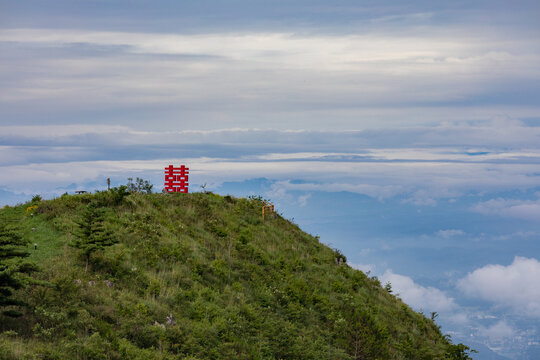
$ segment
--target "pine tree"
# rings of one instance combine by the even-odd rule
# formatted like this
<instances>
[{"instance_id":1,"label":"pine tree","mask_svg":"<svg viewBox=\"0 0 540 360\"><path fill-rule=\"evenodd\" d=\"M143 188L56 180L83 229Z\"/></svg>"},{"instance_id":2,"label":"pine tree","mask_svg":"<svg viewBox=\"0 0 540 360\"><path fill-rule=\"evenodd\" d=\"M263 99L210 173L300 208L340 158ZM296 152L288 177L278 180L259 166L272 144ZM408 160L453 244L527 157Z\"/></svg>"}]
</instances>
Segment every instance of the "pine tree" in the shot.
<instances>
[{"instance_id":1,"label":"pine tree","mask_svg":"<svg viewBox=\"0 0 540 360\"><path fill-rule=\"evenodd\" d=\"M0 223L0 307L27 305L23 301L13 298L13 291L24 287L29 279L29 274L37 270L37 266L33 263L22 260L30 254L26 247L28 240L23 239L21 235L14 229ZM14 310L5 310L2 314L15 317L22 314Z\"/></svg>"},{"instance_id":2,"label":"pine tree","mask_svg":"<svg viewBox=\"0 0 540 360\"><path fill-rule=\"evenodd\" d=\"M85 257L86 261L85 271L87 272L91 254L106 247L111 246L116 243L110 231L107 230L104 225L105 217L104 209L99 207L94 203L90 203L83 213L81 218L76 222L79 227L78 231L74 234L77 238L71 245L81 250Z\"/></svg>"}]
</instances>

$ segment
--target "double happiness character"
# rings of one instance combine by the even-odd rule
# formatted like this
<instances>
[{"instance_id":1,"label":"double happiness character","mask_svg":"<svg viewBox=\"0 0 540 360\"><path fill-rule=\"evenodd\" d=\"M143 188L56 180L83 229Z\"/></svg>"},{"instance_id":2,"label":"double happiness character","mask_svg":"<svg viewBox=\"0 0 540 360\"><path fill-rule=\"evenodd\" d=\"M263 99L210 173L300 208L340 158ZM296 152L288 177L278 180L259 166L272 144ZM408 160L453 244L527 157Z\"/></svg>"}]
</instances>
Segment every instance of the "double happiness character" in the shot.
<instances>
[{"instance_id":1,"label":"double happiness character","mask_svg":"<svg viewBox=\"0 0 540 360\"><path fill-rule=\"evenodd\" d=\"M165 168L165 185L164 189L168 192L175 192L188 193L188 179L189 169L183 165L179 167L173 167L173 165L169 165L169 166Z\"/></svg>"}]
</instances>

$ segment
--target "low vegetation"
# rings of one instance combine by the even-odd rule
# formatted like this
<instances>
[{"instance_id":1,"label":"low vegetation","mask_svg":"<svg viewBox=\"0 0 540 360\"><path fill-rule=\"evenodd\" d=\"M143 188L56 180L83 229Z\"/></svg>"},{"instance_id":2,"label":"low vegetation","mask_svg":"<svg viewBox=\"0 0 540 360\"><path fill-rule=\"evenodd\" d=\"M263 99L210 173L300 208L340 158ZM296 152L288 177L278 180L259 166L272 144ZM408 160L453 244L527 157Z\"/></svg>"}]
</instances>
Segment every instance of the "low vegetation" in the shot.
<instances>
[{"instance_id":1,"label":"low vegetation","mask_svg":"<svg viewBox=\"0 0 540 360\"><path fill-rule=\"evenodd\" d=\"M278 215L261 217L262 198L242 199L208 193L178 194L147 194L145 190L131 194L125 187L94 194L68 195L52 200L41 200L0 210L0 219L28 243L29 259L39 266L40 271L33 274L35 282L13 289L10 297L22 301L2 307L7 315L0 315L0 359L357 359L467 359L469 349L461 344L454 346L433 321L415 312L381 285L378 280L348 266L344 255L321 244L317 238L303 232L294 224ZM8 316L10 311L21 312L19 317Z\"/></svg>"}]
</instances>

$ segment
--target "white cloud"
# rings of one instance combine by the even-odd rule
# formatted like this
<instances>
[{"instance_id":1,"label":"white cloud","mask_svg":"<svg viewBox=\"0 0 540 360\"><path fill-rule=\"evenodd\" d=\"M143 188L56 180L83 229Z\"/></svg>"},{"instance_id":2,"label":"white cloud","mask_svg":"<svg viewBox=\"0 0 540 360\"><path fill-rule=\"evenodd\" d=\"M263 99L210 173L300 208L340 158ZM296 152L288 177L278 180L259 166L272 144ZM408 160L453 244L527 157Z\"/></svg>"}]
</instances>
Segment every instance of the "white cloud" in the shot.
<instances>
[{"instance_id":1,"label":"white cloud","mask_svg":"<svg viewBox=\"0 0 540 360\"><path fill-rule=\"evenodd\" d=\"M494 303L495 305L509 307L519 314L531 316L540 318L540 262L535 258L515 257L513 263L507 266L499 265L487 265L472 272L458 282L457 287L468 296L485 300Z\"/></svg>"},{"instance_id":2,"label":"white cloud","mask_svg":"<svg viewBox=\"0 0 540 360\"><path fill-rule=\"evenodd\" d=\"M415 191L410 198L403 200L403 203L411 203L417 206L433 206L437 205L437 201L431 196L429 191L425 189L421 189L416 191Z\"/></svg>"},{"instance_id":3,"label":"white cloud","mask_svg":"<svg viewBox=\"0 0 540 360\"><path fill-rule=\"evenodd\" d=\"M273 201L285 200L289 200L291 199L291 195L287 193L286 189L282 187L278 186L274 183L270 185L270 189L266 191L264 195L269 198Z\"/></svg>"},{"instance_id":4,"label":"white cloud","mask_svg":"<svg viewBox=\"0 0 540 360\"><path fill-rule=\"evenodd\" d=\"M448 297L443 291L433 287L425 287L416 283L409 277L393 273L391 270L387 270L380 278L382 284L390 282L394 293L399 293L399 296L408 304L418 311L422 310L426 312L447 312L457 310L458 307L453 298Z\"/></svg>"},{"instance_id":5,"label":"white cloud","mask_svg":"<svg viewBox=\"0 0 540 360\"><path fill-rule=\"evenodd\" d=\"M441 230L437 231L436 236L441 237L445 239L452 238L452 237L461 236L465 235L465 232L463 230L457 229L448 229L446 230Z\"/></svg>"},{"instance_id":6,"label":"white cloud","mask_svg":"<svg viewBox=\"0 0 540 360\"><path fill-rule=\"evenodd\" d=\"M163 128L214 128L219 125L285 128L291 127L329 129L379 128L390 125L438 123L458 119L484 119L503 113L532 118L540 115L540 106L513 104L506 101L480 106L440 105L446 102L466 102L469 97L485 93L505 82L514 84L516 77L530 82L540 76L538 65L540 55L525 46L514 48L515 42L505 42L492 34L474 38L464 33L425 32L421 35L370 33L328 35L260 32L199 34L117 32L65 29L4 29L0 34L0 44L14 44L37 55L12 57L0 72L0 76L11 79L0 88L0 100L32 118L45 111L70 115L99 110L107 114L116 110L126 117L124 110L155 110L152 106L169 112L162 117L153 111L141 116L145 120L124 119L123 123L160 123ZM86 57L72 48L75 43L97 48L108 47L117 50ZM495 137L500 138L505 134L492 128ZM120 117L114 116L112 120L117 123ZM435 102L437 106L422 105Z\"/></svg>"},{"instance_id":7,"label":"white cloud","mask_svg":"<svg viewBox=\"0 0 540 360\"><path fill-rule=\"evenodd\" d=\"M488 327L480 326L477 334L478 336L487 338L491 342L499 342L507 338L513 338L516 334L516 330L504 320L502 320Z\"/></svg>"},{"instance_id":8,"label":"white cloud","mask_svg":"<svg viewBox=\"0 0 540 360\"><path fill-rule=\"evenodd\" d=\"M326 158L330 161L341 161L350 159L395 162L403 162L410 161L464 163L474 164L512 162L536 162L540 157L540 146L537 140L540 135L540 127L529 127L510 119L501 120L496 118L490 121L469 123L457 122L411 128L368 130L308 130L304 129L288 130L279 130L235 127L206 130L161 130L141 131L131 127L115 125L89 125L84 123L64 125L48 125L0 126L0 140L18 145L31 142L50 145L72 145L91 138L94 144L104 145L213 144L272 145L272 149L269 153L253 155L252 158L264 161L275 160L306 160Z\"/></svg>"},{"instance_id":9,"label":"white cloud","mask_svg":"<svg viewBox=\"0 0 540 360\"><path fill-rule=\"evenodd\" d=\"M529 238L534 236L539 237L540 233L532 231L528 231L524 232L523 231L519 231L517 232L506 234L502 234L495 237L493 238L496 240L500 240L504 241L509 240L523 238Z\"/></svg>"},{"instance_id":10,"label":"white cloud","mask_svg":"<svg viewBox=\"0 0 540 360\"><path fill-rule=\"evenodd\" d=\"M401 186L397 185L379 186L380 185L364 184L338 183L291 183L289 180L276 182L276 186L286 190L315 191L338 192L344 191L367 195L371 197L382 199L390 197L398 194L404 190ZM314 163L322 167L320 162ZM353 164L349 164L349 168L354 171L354 169L350 167ZM335 165L329 165L337 170ZM319 176L319 179L324 179L324 177Z\"/></svg>"},{"instance_id":11,"label":"white cloud","mask_svg":"<svg viewBox=\"0 0 540 360\"><path fill-rule=\"evenodd\" d=\"M361 271L367 274L370 273L368 274L374 273L376 269L376 265L372 264L361 264L349 263L349 265L353 268Z\"/></svg>"},{"instance_id":12,"label":"white cloud","mask_svg":"<svg viewBox=\"0 0 540 360\"><path fill-rule=\"evenodd\" d=\"M481 202L472 207L472 210L484 214L496 214L505 217L517 218L535 221L540 220L540 200L510 200L499 198Z\"/></svg>"},{"instance_id":13,"label":"white cloud","mask_svg":"<svg viewBox=\"0 0 540 360\"><path fill-rule=\"evenodd\" d=\"M311 193L307 193L307 194L302 195L298 197L298 204L302 207L306 206L308 202L312 195Z\"/></svg>"},{"instance_id":14,"label":"white cloud","mask_svg":"<svg viewBox=\"0 0 540 360\"><path fill-rule=\"evenodd\" d=\"M0 41L56 45L63 44L90 44L128 47L125 51L137 54L168 54L217 56L237 60L256 60L268 64L278 64L300 69L311 68L319 70L339 70L361 68L370 65L380 72L394 74L405 74L413 72L425 72L417 64L428 65L431 73L436 72L443 74L454 68L476 73L478 64L483 63L492 66L500 66L512 62L532 61L534 58L519 57L503 51L496 52L489 49L492 44L481 38L473 39L469 36L463 39L456 38L457 34L445 36L441 33L421 36L401 35L387 35L380 33L345 35L299 35L291 33L216 33L212 34L138 33L56 29L4 29L0 35ZM374 66L386 61L386 67ZM519 67L515 66L514 71L520 71Z\"/></svg>"}]
</instances>

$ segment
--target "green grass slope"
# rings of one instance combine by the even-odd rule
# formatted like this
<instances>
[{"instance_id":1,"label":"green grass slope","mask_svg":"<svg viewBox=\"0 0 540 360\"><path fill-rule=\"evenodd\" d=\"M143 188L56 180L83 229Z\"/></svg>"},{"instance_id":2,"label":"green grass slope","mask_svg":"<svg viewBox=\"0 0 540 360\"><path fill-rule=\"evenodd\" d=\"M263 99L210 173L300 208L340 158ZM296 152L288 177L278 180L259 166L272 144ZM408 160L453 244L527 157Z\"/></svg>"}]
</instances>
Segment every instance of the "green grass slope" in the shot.
<instances>
[{"instance_id":1,"label":"green grass slope","mask_svg":"<svg viewBox=\"0 0 540 360\"><path fill-rule=\"evenodd\" d=\"M261 199L240 199L209 194L133 194L122 198L109 191L92 195L68 196L37 203L38 208L27 212L30 203L0 210L0 220L16 225L30 242L31 257L42 269L35 277L47 285L32 285L16 294L29 304L21 318L0 317L0 359L330 359L467 359L463 345L452 345L433 321L414 311L382 287L380 281L335 260L343 256L319 242L318 238L302 232L296 225L277 215L261 220ZM85 260L78 250L72 247L77 220L90 201L106 209L106 225L119 243L91 256L89 272L85 272Z\"/></svg>"}]
</instances>

